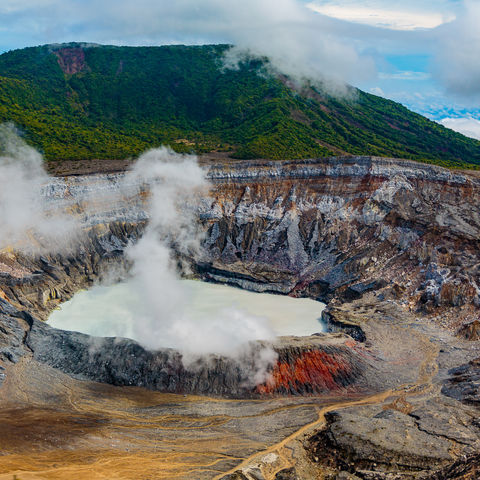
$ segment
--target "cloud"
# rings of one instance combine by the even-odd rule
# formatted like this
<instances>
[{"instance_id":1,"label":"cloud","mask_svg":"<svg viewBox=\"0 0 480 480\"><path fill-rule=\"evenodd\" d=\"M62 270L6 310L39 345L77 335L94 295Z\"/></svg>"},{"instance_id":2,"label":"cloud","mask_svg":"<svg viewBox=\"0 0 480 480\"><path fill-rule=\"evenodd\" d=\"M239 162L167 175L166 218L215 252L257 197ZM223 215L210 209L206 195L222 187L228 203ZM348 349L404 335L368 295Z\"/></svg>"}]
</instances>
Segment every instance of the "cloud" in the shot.
<instances>
[{"instance_id":1,"label":"cloud","mask_svg":"<svg viewBox=\"0 0 480 480\"><path fill-rule=\"evenodd\" d=\"M455 21L438 29L436 33L437 45L435 53L435 64L434 73L439 80L446 88L448 92L462 97L474 97L476 101L480 99L480 64L479 60L480 46L480 5L479 1L466 0L463 9Z\"/></svg>"},{"instance_id":2,"label":"cloud","mask_svg":"<svg viewBox=\"0 0 480 480\"><path fill-rule=\"evenodd\" d=\"M476 139L480 140L480 122L479 120L467 117L468 118L445 118L439 121L440 124L457 132L461 133L466 136Z\"/></svg>"},{"instance_id":3,"label":"cloud","mask_svg":"<svg viewBox=\"0 0 480 480\"><path fill-rule=\"evenodd\" d=\"M86 0L79 2L75 0L30 0L28 8L16 7L13 1L8 1L9 8L0 9L0 24L9 26L9 31L21 41L22 35L31 44L79 41L129 45L155 45L173 43L234 43L241 51L270 57L275 67L285 73L298 78L306 77L315 79L327 77L336 83L347 82L353 83L374 76L375 70L372 59L362 54L349 39L342 39L336 21L315 13L298 0L202 0L177 0L173 2L160 2L156 0L105 0L101 2Z\"/></svg>"},{"instance_id":4,"label":"cloud","mask_svg":"<svg viewBox=\"0 0 480 480\"><path fill-rule=\"evenodd\" d=\"M371 93L377 96L384 97L385 97L385 92L381 89L383 88L377 87L373 87L371 88L370 89L370 93Z\"/></svg>"},{"instance_id":5,"label":"cloud","mask_svg":"<svg viewBox=\"0 0 480 480\"><path fill-rule=\"evenodd\" d=\"M407 80L418 81L427 80L431 78L430 74L426 72L406 71L400 71L398 72L390 73L386 73L380 72L378 76L380 80Z\"/></svg>"},{"instance_id":6,"label":"cloud","mask_svg":"<svg viewBox=\"0 0 480 480\"><path fill-rule=\"evenodd\" d=\"M318 0L308 4L308 7L321 14L352 22L365 24L377 27L398 30L432 29L455 18L452 13L443 13L438 11L441 6L437 4L434 10L429 9L419 10L418 6L414 6L410 4L402 2L400 6L396 5L392 6L390 2L369 1L363 2L361 6L357 2L347 1L343 1Z\"/></svg>"},{"instance_id":7,"label":"cloud","mask_svg":"<svg viewBox=\"0 0 480 480\"><path fill-rule=\"evenodd\" d=\"M27 10L25 9L39 8L43 8L54 3L55 0L22 0L21 3L16 0L2 0L2 2L0 5L0 14L10 14Z\"/></svg>"},{"instance_id":8,"label":"cloud","mask_svg":"<svg viewBox=\"0 0 480 480\"><path fill-rule=\"evenodd\" d=\"M13 246L18 250L27 252L40 251L61 251L75 244L74 239L78 237L78 225L73 218L56 209L52 212L49 204L43 193L43 188L49 178L43 167L43 158L36 150L28 146L20 137L12 124L0 124L0 216L2 224L0 230L0 249Z\"/></svg>"},{"instance_id":9,"label":"cloud","mask_svg":"<svg viewBox=\"0 0 480 480\"><path fill-rule=\"evenodd\" d=\"M234 14L236 19L231 30L232 43L236 45L237 50L250 52L256 55L267 55L276 69L298 80L304 78L312 80L323 80L330 84L354 83L375 76L374 62L369 56L360 54L354 44L340 35L336 24L326 17L312 13L304 6L293 0L283 0L277 1L265 0L258 2L250 0L246 6L244 1L236 11L229 11L228 15Z\"/></svg>"}]
</instances>

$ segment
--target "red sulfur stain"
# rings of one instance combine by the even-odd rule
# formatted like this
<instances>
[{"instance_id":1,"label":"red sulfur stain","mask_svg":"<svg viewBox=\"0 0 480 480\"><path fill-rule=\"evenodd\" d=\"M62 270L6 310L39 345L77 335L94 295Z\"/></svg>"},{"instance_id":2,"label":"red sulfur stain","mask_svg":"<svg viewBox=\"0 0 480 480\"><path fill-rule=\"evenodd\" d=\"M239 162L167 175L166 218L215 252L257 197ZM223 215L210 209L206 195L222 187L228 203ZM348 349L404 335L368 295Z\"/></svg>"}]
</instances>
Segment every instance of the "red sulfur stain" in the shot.
<instances>
[{"instance_id":1,"label":"red sulfur stain","mask_svg":"<svg viewBox=\"0 0 480 480\"><path fill-rule=\"evenodd\" d=\"M272 371L271 378L267 383L257 386L257 392L261 394L272 394L284 389L288 391L296 391L308 389L318 392L323 391L337 390L343 386L336 383L335 378L346 377L351 373L351 366L340 356L335 356L321 351L315 350L302 353L291 363L283 362L278 362Z\"/></svg>"}]
</instances>

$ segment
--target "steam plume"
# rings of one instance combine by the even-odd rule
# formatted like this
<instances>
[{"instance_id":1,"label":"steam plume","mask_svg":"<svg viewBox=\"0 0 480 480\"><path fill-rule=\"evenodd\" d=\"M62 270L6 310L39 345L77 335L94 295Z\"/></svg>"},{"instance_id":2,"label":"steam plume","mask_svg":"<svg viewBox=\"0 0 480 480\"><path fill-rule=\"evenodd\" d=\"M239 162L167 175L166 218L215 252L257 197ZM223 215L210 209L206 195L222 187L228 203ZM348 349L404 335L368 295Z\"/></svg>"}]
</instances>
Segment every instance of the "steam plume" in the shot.
<instances>
[{"instance_id":1,"label":"steam plume","mask_svg":"<svg viewBox=\"0 0 480 480\"><path fill-rule=\"evenodd\" d=\"M196 215L196 210L201 197L205 195L208 188L204 173L198 165L196 157L179 155L166 148L160 148L146 153L140 157L133 170L126 178L126 182L141 181L149 187L150 193L149 207L150 219L143 237L128 249L127 254L132 261L133 288L143 301L146 313L139 315L134 324L135 337L148 348L171 347L179 349L184 355L184 362L191 365L201 356L209 354L221 354L239 359L254 356L256 361L253 376L255 382L265 380L267 367L275 358L274 351L267 347L259 348L252 343L257 339L272 340L274 335L266 320L233 308L226 309L207 319L202 319L201 324L186 316L184 308L190 300L191 295L188 288L178 277L174 252L196 258L200 253L201 236Z\"/></svg>"},{"instance_id":2,"label":"steam plume","mask_svg":"<svg viewBox=\"0 0 480 480\"><path fill-rule=\"evenodd\" d=\"M56 212L51 212L42 190L49 177L44 169L42 156L34 149L30 147L20 138L13 124L0 124L0 217L2 224L0 231L0 249L13 245L17 250L30 251L59 251L65 249L72 241L76 225L74 220Z\"/></svg>"},{"instance_id":3,"label":"steam plume","mask_svg":"<svg viewBox=\"0 0 480 480\"><path fill-rule=\"evenodd\" d=\"M183 353L184 363L193 366L202 355L219 354L234 357L244 364L253 383L265 380L268 367L275 358L273 350L255 343L257 339L270 340L275 337L266 320L233 308L226 309L207 319L202 319L201 324L186 315L184 308L189 302L191 295L178 273L179 258L197 259L201 253L201 234L196 215L199 202L207 194L208 184L195 156L181 156L167 148L148 151L141 156L132 170L126 175L121 188L126 196L131 195L133 185L143 185L149 192L148 210L149 222L142 239L128 248L126 254L132 262L133 294L141 298L144 308L135 314L134 337L147 348L154 349L165 347L177 348ZM63 212L69 201L49 203L44 190L53 181L44 170L42 156L21 139L12 124L0 125L0 217L3 225L0 231L0 248L11 246L31 253L60 251L72 247L82 231L82 224ZM96 209L107 204L109 195L112 204L119 200L123 192L107 191L99 194L100 207L93 192L84 193L71 201L84 205L87 217L97 214Z\"/></svg>"}]
</instances>

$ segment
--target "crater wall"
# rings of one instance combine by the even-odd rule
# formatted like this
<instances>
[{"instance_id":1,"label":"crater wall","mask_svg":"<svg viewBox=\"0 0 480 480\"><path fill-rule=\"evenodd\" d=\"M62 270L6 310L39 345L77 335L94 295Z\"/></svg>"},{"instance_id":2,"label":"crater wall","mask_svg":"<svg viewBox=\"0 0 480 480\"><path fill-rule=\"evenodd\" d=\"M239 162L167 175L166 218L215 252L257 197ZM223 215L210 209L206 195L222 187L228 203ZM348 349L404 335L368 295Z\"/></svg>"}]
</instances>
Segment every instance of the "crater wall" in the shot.
<instances>
[{"instance_id":1,"label":"crater wall","mask_svg":"<svg viewBox=\"0 0 480 480\"><path fill-rule=\"evenodd\" d=\"M230 283L247 289L310 297L330 302L326 315L333 329L344 330L360 341L366 340L361 327L349 324L334 305L352 301L373 292L379 302L393 301L402 309L429 318L452 330L478 317L479 293L480 183L476 177L414 162L364 157L348 157L296 162L245 162L203 163L212 184L210 196L203 199L198 214L205 231L202 259L189 259L196 275L207 280ZM78 289L87 287L115 266L120 275L128 269L123 255L126 245L140 236L148 217L144 206L149 193L140 185L130 184L126 191L122 173L58 178L45 186L44 193L53 208L67 208L80 219L85 233L72 251L54 254L28 255L12 250L0 252L0 309L6 316L10 307L29 316L44 319L57 304L71 297ZM360 386L367 365L350 353L355 351L344 342L344 353L318 347L297 350L279 349L279 361L273 369L274 386L258 386L258 393L317 392L350 385L345 372L352 371ZM136 375L136 365L122 365L117 372L127 372L125 381L103 374L94 379L124 384L135 378L135 384L153 386L148 373ZM24 344L51 364L47 354L33 340ZM92 376L86 371L77 371L63 360L57 367L74 374ZM175 379L179 374L178 363L165 360ZM329 374L315 376L327 363ZM218 387L218 393L224 394L228 379ZM191 387L194 392L206 392L207 387ZM27 336L40 329L33 323ZM177 389L164 383L158 388Z\"/></svg>"}]
</instances>

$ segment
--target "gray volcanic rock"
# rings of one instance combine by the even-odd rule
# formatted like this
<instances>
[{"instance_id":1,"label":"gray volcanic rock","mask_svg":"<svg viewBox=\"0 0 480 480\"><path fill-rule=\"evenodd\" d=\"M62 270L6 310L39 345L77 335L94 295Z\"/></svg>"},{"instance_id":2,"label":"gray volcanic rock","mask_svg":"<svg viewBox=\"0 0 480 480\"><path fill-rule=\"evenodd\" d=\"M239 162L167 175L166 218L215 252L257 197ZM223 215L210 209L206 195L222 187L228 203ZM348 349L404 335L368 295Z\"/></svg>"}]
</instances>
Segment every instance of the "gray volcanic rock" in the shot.
<instances>
[{"instance_id":1,"label":"gray volcanic rock","mask_svg":"<svg viewBox=\"0 0 480 480\"><path fill-rule=\"evenodd\" d=\"M275 476L275 480L299 480L294 467L291 468L283 469L276 474Z\"/></svg>"},{"instance_id":2,"label":"gray volcanic rock","mask_svg":"<svg viewBox=\"0 0 480 480\"><path fill-rule=\"evenodd\" d=\"M452 463L452 446L465 454L471 454L480 448L480 432L472 423L472 411L458 409L454 402L445 402L440 399L435 403L431 403L409 413L394 409L383 410L376 407L367 407L360 409L330 412L326 417L327 425L325 429L310 439L311 454L322 462L339 469L350 471L363 478L390 479L390 472L398 472L398 478L426 478L424 472L434 472Z\"/></svg>"},{"instance_id":3,"label":"gray volcanic rock","mask_svg":"<svg viewBox=\"0 0 480 480\"><path fill-rule=\"evenodd\" d=\"M409 398L401 397L392 403L381 406L356 407L330 412L326 415L326 427L310 438L307 447L311 456L323 464L335 469L354 473L361 478L383 479L400 478L417 479L450 477L433 476L454 463L456 458L467 458L480 450L480 430L477 420L478 410L462 405L456 401L440 395Z\"/></svg>"},{"instance_id":4,"label":"gray volcanic rock","mask_svg":"<svg viewBox=\"0 0 480 480\"><path fill-rule=\"evenodd\" d=\"M468 404L472 404L480 407L480 357L468 363L450 370L450 376L444 383L442 390L443 394Z\"/></svg>"},{"instance_id":5,"label":"gray volcanic rock","mask_svg":"<svg viewBox=\"0 0 480 480\"><path fill-rule=\"evenodd\" d=\"M427 480L474 480L480 478L480 454L477 453L472 455L460 457L457 461L432 475L424 478Z\"/></svg>"},{"instance_id":6,"label":"gray volcanic rock","mask_svg":"<svg viewBox=\"0 0 480 480\"><path fill-rule=\"evenodd\" d=\"M24 353L24 347L23 343L25 335L25 330L21 325L18 320L10 316L0 314L0 361L6 361L16 363ZM0 377L0 381L4 378Z\"/></svg>"},{"instance_id":7,"label":"gray volcanic rock","mask_svg":"<svg viewBox=\"0 0 480 480\"><path fill-rule=\"evenodd\" d=\"M322 436L317 448L314 453L319 455L322 449L328 450L337 457L339 462L345 467L352 463L357 464L356 469L369 470L380 464L393 467L397 470L414 469L424 469L444 464L450 460L449 449L451 444L448 440L425 432L417 428L414 419L410 416L394 410L383 411L373 410L374 415L366 417L346 412L332 412L327 415L328 428ZM368 417L368 421L363 420Z\"/></svg>"},{"instance_id":8,"label":"gray volcanic rock","mask_svg":"<svg viewBox=\"0 0 480 480\"><path fill-rule=\"evenodd\" d=\"M0 269L4 268L8 271L0 279L0 298L5 298L19 309L29 311L37 318L46 320L50 312L62 302L69 300L78 290L89 287L104 276L114 278L124 275L129 265L124 256L124 251L129 242L134 241L143 231L144 223L134 224L119 222L113 222L107 225L97 225L88 229L79 240L79 245L70 251L55 254L31 255L16 252L14 258L0 253Z\"/></svg>"},{"instance_id":9,"label":"gray volcanic rock","mask_svg":"<svg viewBox=\"0 0 480 480\"><path fill-rule=\"evenodd\" d=\"M366 336L360 325L357 324L351 321L348 315L343 315L338 311L333 312L332 309L327 308L322 311L322 320L325 324L329 332L344 332L349 335L356 340L362 342L366 341Z\"/></svg>"},{"instance_id":10,"label":"gray volcanic rock","mask_svg":"<svg viewBox=\"0 0 480 480\"><path fill-rule=\"evenodd\" d=\"M237 359L216 356L202 357L184 366L181 353L171 349L148 351L133 340L118 338L101 338L55 329L39 321L34 321L25 338L25 344L33 353L34 359L81 379L87 379L116 385L141 386L154 390L177 393L197 393L235 397L244 397L275 394L318 394L342 389L355 391L365 389L375 389L374 374L375 360L345 345L340 335L335 343L321 337L308 337L302 340L283 338L281 343L273 346L278 357L270 366L275 381L263 386L256 385L252 380L257 372L256 352L271 347L260 342L252 345L252 351ZM276 369L289 370L289 377L276 378ZM309 362L300 369L295 365L304 358Z\"/></svg>"},{"instance_id":11,"label":"gray volcanic rock","mask_svg":"<svg viewBox=\"0 0 480 480\"><path fill-rule=\"evenodd\" d=\"M25 340L28 330L32 324L33 318L26 312L20 311L6 301L0 298L0 363L7 362L16 363L25 353ZM0 385L4 378L3 368L0 364Z\"/></svg>"},{"instance_id":12,"label":"gray volcanic rock","mask_svg":"<svg viewBox=\"0 0 480 480\"><path fill-rule=\"evenodd\" d=\"M390 286L395 297L428 315L442 314L443 322L457 326L466 321L476 319L475 311L480 304L480 214L478 210L480 199L480 181L474 176L407 161L361 157L349 157L305 161L277 162L250 161L211 166L209 176L214 183L213 204L207 203L201 208L201 218L209 232L204 242L209 261L199 265L198 272L208 279L235 284L247 289L303 295L328 301L333 298L348 300Z\"/></svg>"}]
</instances>

